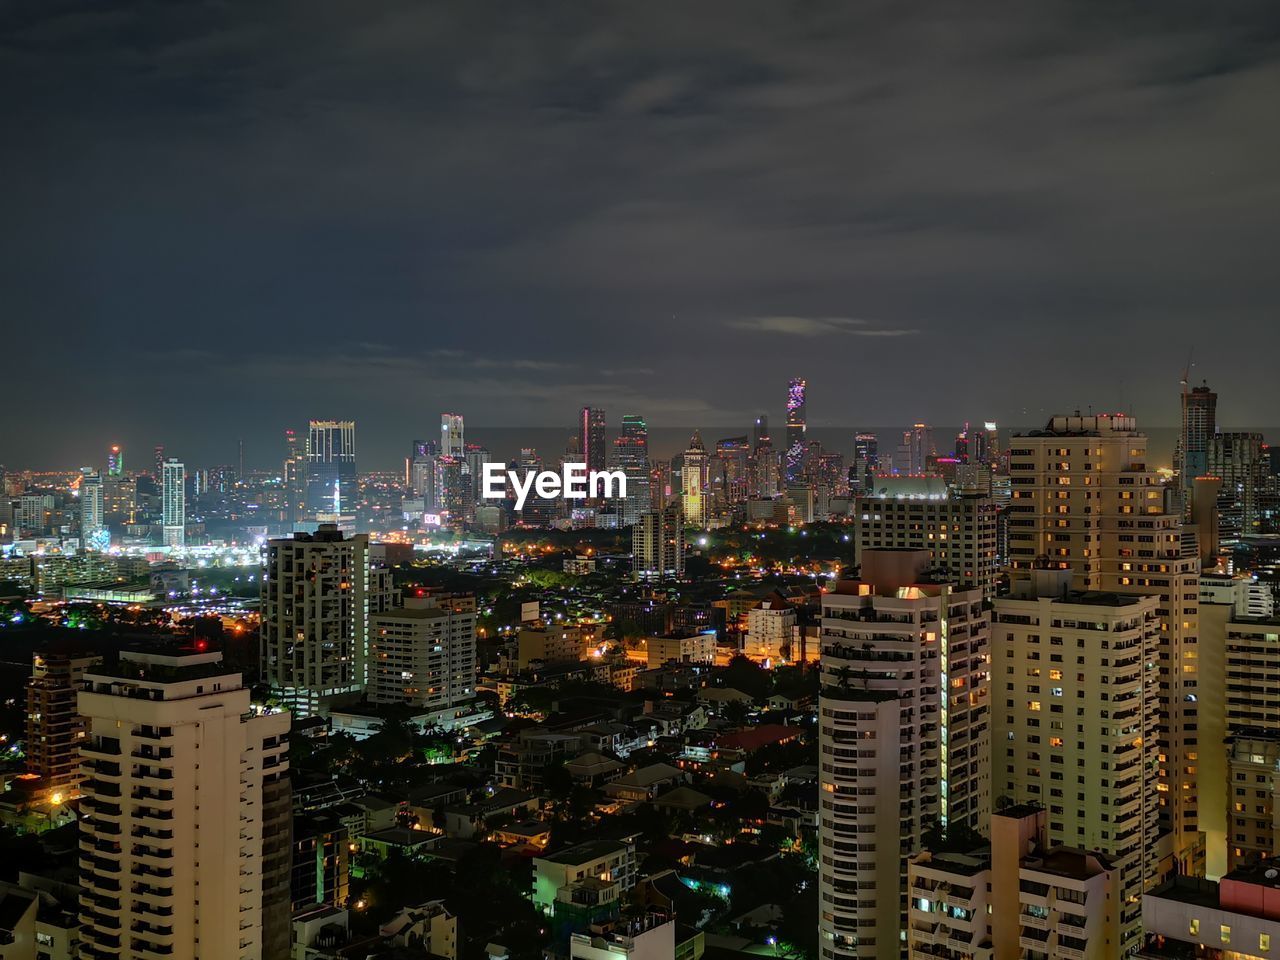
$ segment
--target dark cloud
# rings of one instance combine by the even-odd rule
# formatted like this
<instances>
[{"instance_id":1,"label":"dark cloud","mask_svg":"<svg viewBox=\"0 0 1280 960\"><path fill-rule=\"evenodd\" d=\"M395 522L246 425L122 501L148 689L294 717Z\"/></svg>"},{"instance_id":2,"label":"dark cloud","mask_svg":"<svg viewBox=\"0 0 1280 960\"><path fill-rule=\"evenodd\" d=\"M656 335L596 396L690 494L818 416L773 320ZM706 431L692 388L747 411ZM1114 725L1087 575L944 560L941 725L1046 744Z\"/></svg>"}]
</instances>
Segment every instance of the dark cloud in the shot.
<instances>
[{"instance_id":1,"label":"dark cloud","mask_svg":"<svg viewBox=\"0 0 1280 960\"><path fill-rule=\"evenodd\" d=\"M1253 427L1276 419L1274 251L1280 238L1279 130L1272 117L1280 79L1280 10L1273 3L979 4L748 0L691 4L456 2L14 0L0 8L0 203L0 275L8 394L31 402L0 430L0 462L77 464L115 438L215 460L243 434L268 462L278 430L312 415L357 415L370 459L389 464L442 408L463 411L474 423L568 425L582 402L671 424L734 424L756 410L778 412L787 376L807 375L814 421L847 425L994 417L1013 422L1047 408L1126 404L1153 425L1175 421L1177 378L1190 348L1203 375L1222 384L1224 419Z\"/></svg>"}]
</instances>

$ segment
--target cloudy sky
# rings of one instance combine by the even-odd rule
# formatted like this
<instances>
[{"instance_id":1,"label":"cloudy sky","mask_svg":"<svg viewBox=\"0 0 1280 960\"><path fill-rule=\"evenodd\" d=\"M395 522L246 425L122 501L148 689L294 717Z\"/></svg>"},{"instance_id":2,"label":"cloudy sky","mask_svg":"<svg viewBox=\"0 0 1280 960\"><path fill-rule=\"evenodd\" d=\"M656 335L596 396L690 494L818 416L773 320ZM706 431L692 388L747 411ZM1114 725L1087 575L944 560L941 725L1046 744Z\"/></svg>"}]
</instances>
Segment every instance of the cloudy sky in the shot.
<instances>
[{"instance_id":1,"label":"cloudy sky","mask_svg":"<svg viewBox=\"0 0 1280 960\"><path fill-rule=\"evenodd\" d=\"M312 416L356 417L367 465L391 464L447 408L480 425L569 425L584 402L670 426L740 424L760 410L780 419L787 376L809 378L811 423L840 426L989 418L1032 424L1054 409L1125 406L1151 425L1176 423L1178 378L1188 356L1219 391L1227 425L1279 425L1280 7L1273 2L1057 3L733 2L438 2L11 0L0 5L0 340L6 413L0 422L0 461L12 467L89 463L108 442L165 446L194 462L226 460L244 436L251 463L277 460L280 430Z\"/></svg>"}]
</instances>

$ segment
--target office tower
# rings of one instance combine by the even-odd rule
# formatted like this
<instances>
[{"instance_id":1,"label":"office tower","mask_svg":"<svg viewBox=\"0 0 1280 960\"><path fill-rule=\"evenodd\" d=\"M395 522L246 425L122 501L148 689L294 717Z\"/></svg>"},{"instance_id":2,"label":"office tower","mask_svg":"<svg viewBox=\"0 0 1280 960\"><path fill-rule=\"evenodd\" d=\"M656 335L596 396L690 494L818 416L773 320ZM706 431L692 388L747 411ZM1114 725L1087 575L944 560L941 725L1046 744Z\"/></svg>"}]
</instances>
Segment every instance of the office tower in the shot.
<instances>
[{"instance_id":1,"label":"office tower","mask_svg":"<svg viewBox=\"0 0 1280 960\"><path fill-rule=\"evenodd\" d=\"M907 857L920 850L930 827L985 829L991 808L988 650L989 626L980 590L958 588L927 576L927 551L883 550L865 552L859 581L840 581L822 597L821 633L819 870L820 955L829 960L898 960L906 942Z\"/></svg>"},{"instance_id":2,"label":"office tower","mask_svg":"<svg viewBox=\"0 0 1280 960\"><path fill-rule=\"evenodd\" d=\"M439 454L439 448L435 441L415 441L410 466L410 485L414 495L423 498L426 511L433 512L439 508L436 481L436 461Z\"/></svg>"},{"instance_id":3,"label":"office tower","mask_svg":"<svg viewBox=\"0 0 1280 960\"><path fill-rule=\"evenodd\" d=\"M747 436L719 439L715 446L715 457L711 464L710 486L716 512L743 503L747 499L749 475L748 468L751 452Z\"/></svg>"},{"instance_id":4,"label":"office tower","mask_svg":"<svg viewBox=\"0 0 1280 960\"><path fill-rule=\"evenodd\" d=\"M662 510L671 502L673 497L677 498L673 479L672 460L663 460L651 461L649 488L650 505L652 510Z\"/></svg>"},{"instance_id":5,"label":"office tower","mask_svg":"<svg viewBox=\"0 0 1280 960\"><path fill-rule=\"evenodd\" d=\"M40 777L51 792L72 795L81 779L79 750L85 736L85 722L77 711L77 696L85 671L96 662L96 657L49 652L33 654L32 674L26 685L27 716L25 754L27 771Z\"/></svg>"},{"instance_id":6,"label":"office tower","mask_svg":"<svg viewBox=\"0 0 1280 960\"><path fill-rule=\"evenodd\" d=\"M261 595L261 678L298 718L327 713L331 705L357 699L365 686L369 612L391 606L379 580L371 570L367 535L345 537L334 524L321 524L315 533L295 532L291 538L269 540L264 550Z\"/></svg>"},{"instance_id":7,"label":"office tower","mask_svg":"<svg viewBox=\"0 0 1280 960\"><path fill-rule=\"evenodd\" d=\"M309 426L306 454L306 509L309 514L337 516L354 509L357 482L355 432L355 421L311 420Z\"/></svg>"},{"instance_id":8,"label":"office tower","mask_svg":"<svg viewBox=\"0 0 1280 960\"><path fill-rule=\"evenodd\" d=\"M165 461L165 449L163 445L156 445L154 449L154 478L159 483L163 474L163 465Z\"/></svg>"},{"instance_id":9,"label":"office tower","mask_svg":"<svg viewBox=\"0 0 1280 960\"><path fill-rule=\"evenodd\" d=\"M482 445L467 443L465 447L465 469L468 479L468 484L473 508L483 500L483 477L484 465L490 462L491 458L489 450Z\"/></svg>"},{"instance_id":10,"label":"office tower","mask_svg":"<svg viewBox=\"0 0 1280 960\"><path fill-rule=\"evenodd\" d=\"M993 678L993 793L1015 803L1039 803L1047 808L1049 841L1100 851L1114 864L1120 906L1118 955L1133 951L1142 930L1141 897L1168 873L1172 839L1161 821L1159 664L1161 628L1158 597L1072 589L1069 569L1036 569L1030 579L1016 581L1016 594L994 600L991 674Z\"/></svg>"},{"instance_id":11,"label":"office tower","mask_svg":"<svg viewBox=\"0 0 1280 960\"><path fill-rule=\"evenodd\" d=\"M82 548L88 550L104 550L109 547L110 537L105 525L105 504L103 478L98 472L85 469L81 476L79 501L80 513L80 533Z\"/></svg>"},{"instance_id":12,"label":"office tower","mask_svg":"<svg viewBox=\"0 0 1280 960\"><path fill-rule=\"evenodd\" d=\"M169 458L162 465L162 512L163 542L165 546L181 548L185 545L185 465L173 458Z\"/></svg>"},{"instance_id":13,"label":"office tower","mask_svg":"<svg viewBox=\"0 0 1280 960\"><path fill-rule=\"evenodd\" d=\"M118 445L112 445L109 450L107 461L107 477L117 477L122 476L124 469L124 460L122 448Z\"/></svg>"},{"instance_id":14,"label":"office tower","mask_svg":"<svg viewBox=\"0 0 1280 960\"><path fill-rule=\"evenodd\" d=\"M763 414L755 418L752 436L752 453L758 455L762 446L766 441L770 441L768 422L767 416Z\"/></svg>"},{"instance_id":15,"label":"office tower","mask_svg":"<svg viewBox=\"0 0 1280 960\"><path fill-rule=\"evenodd\" d=\"M803 474L806 432L806 395L807 385L805 379L791 379L788 384L786 407L787 414L785 464L784 478L787 485L801 482Z\"/></svg>"},{"instance_id":16,"label":"office tower","mask_svg":"<svg viewBox=\"0 0 1280 960\"><path fill-rule=\"evenodd\" d=\"M853 505L855 563L867 549L928 549L934 568L944 571L950 580L960 586L979 588L988 601L995 596L999 569L996 558L997 536L997 510L992 498L979 494L969 494L949 485L941 495L920 496L906 486L914 481L886 478L880 484L875 494L858 496Z\"/></svg>"},{"instance_id":17,"label":"office tower","mask_svg":"<svg viewBox=\"0 0 1280 960\"><path fill-rule=\"evenodd\" d=\"M469 476L466 472L466 460L461 456L442 455L436 458L436 499L439 512L443 515L447 515L449 526L456 527L465 524L470 518L473 505L473 501Z\"/></svg>"},{"instance_id":18,"label":"office tower","mask_svg":"<svg viewBox=\"0 0 1280 960\"><path fill-rule=\"evenodd\" d=\"M1015 580L1028 577L1037 565L1071 570L1073 589L1156 595L1161 618L1160 673L1162 723L1160 735L1165 815L1174 832L1174 851L1186 873L1203 873L1206 854L1199 809L1206 806L1216 820L1226 799L1215 783L1198 787L1198 766L1202 761L1203 737L1217 706L1198 694L1200 676L1198 582L1200 562L1194 529L1183 527L1183 515L1166 513L1160 477L1145 464L1147 440L1129 415L1054 416L1043 429L1013 436L1008 453L1012 497L1009 507L1009 560Z\"/></svg>"},{"instance_id":19,"label":"office tower","mask_svg":"<svg viewBox=\"0 0 1280 960\"><path fill-rule=\"evenodd\" d=\"M606 415L604 410L590 407L583 407L580 413L579 434L579 452L589 471L605 469L607 461L606 432Z\"/></svg>"},{"instance_id":20,"label":"office tower","mask_svg":"<svg viewBox=\"0 0 1280 960\"><path fill-rule=\"evenodd\" d=\"M637 580L657 580L680 579L684 572L684 522L679 504L673 501L662 509L642 514L633 528L633 578Z\"/></svg>"},{"instance_id":21,"label":"office tower","mask_svg":"<svg viewBox=\"0 0 1280 960\"><path fill-rule=\"evenodd\" d=\"M936 456L936 449L934 444L932 428L925 423L915 423L911 429L903 433L903 439L895 465L896 472L914 475L922 475L930 472L930 458Z\"/></svg>"},{"instance_id":22,"label":"office tower","mask_svg":"<svg viewBox=\"0 0 1280 960\"><path fill-rule=\"evenodd\" d=\"M1212 440L1217 431L1216 420L1216 406L1217 396L1205 383L1188 391L1185 375L1182 383L1181 428L1175 469L1179 476L1183 508L1189 507L1191 489L1194 479L1208 472L1208 458Z\"/></svg>"},{"instance_id":23,"label":"office tower","mask_svg":"<svg viewBox=\"0 0 1280 960\"><path fill-rule=\"evenodd\" d=\"M856 482L859 491L870 491L874 485L873 478L879 468L878 439L877 435L870 433L856 433L854 440L854 463L850 482Z\"/></svg>"},{"instance_id":24,"label":"office tower","mask_svg":"<svg viewBox=\"0 0 1280 960\"><path fill-rule=\"evenodd\" d=\"M459 414L445 413L441 415L441 429L439 453L444 456L463 457L465 452L464 431L464 423L463 416Z\"/></svg>"},{"instance_id":25,"label":"office tower","mask_svg":"<svg viewBox=\"0 0 1280 960\"><path fill-rule=\"evenodd\" d=\"M82 958L171 956L205 960L284 960L289 956L290 792L288 776L289 714L254 711L240 674L221 664L221 653L168 650L164 652L121 652L119 668L87 670L77 704L90 734L84 744L80 834Z\"/></svg>"},{"instance_id":26,"label":"office tower","mask_svg":"<svg viewBox=\"0 0 1280 960\"><path fill-rule=\"evenodd\" d=\"M650 488L650 465L648 455L648 436L647 423L643 417L632 415L622 417L621 431L614 441L614 465L623 472L627 479L627 495L622 506L621 524L627 526L635 524L640 516L651 509Z\"/></svg>"},{"instance_id":27,"label":"office tower","mask_svg":"<svg viewBox=\"0 0 1280 960\"><path fill-rule=\"evenodd\" d=\"M1226 544L1238 542L1240 538L1261 532L1261 501L1266 479L1263 434L1243 432L1222 432L1210 438L1207 472L1221 481L1218 499L1219 528L1218 533L1220 542Z\"/></svg>"},{"instance_id":28,"label":"office tower","mask_svg":"<svg viewBox=\"0 0 1280 960\"><path fill-rule=\"evenodd\" d=\"M446 711L475 699L476 655L476 604L474 594L452 594L408 597L402 606L370 615L369 700L374 703L409 705L417 710Z\"/></svg>"},{"instance_id":29,"label":"office tower","mask_svg":"<svg viewBox=\"0 0 1280 960\"><path fill-rule=\"evenodd\" d=\"M282 467L282 479L285 501L285 520L289 523L293 523L302 518L306 511L306 477L307 463L305 445L292 429L285 429L285 454Z\"/></svg>"},{"instance_id":30,"label":"office tower","mask_svg":"<svg viewBox=\"0 0 1280 960\"><path fill-rule=\"evenodd\" d=\"M699 432L695 430L689 445L682 458L681 475L681 503L684 520L688 525L696 527L705 527L709 519L706 494L708 470L707 455Z\"/></svg>"},{"instance_id":31,"label":"office tower","mask_svg":"<svg viewBox=\"0 0 1280 960\"><path fill-rule=\"evenodd\" d=\"M909 860L910 907L907 958L914 960L942 957L948 960L1020 960L1025 957L1082 960L1114 960L1119 954L1115 904L1115 870L1108 859L1097 851L1054 844L1047 833L1047 810L1035 805L1012 806L991 816L990 843L970 850L954 846L920 853Z\"/></svg>"}]
</instances>

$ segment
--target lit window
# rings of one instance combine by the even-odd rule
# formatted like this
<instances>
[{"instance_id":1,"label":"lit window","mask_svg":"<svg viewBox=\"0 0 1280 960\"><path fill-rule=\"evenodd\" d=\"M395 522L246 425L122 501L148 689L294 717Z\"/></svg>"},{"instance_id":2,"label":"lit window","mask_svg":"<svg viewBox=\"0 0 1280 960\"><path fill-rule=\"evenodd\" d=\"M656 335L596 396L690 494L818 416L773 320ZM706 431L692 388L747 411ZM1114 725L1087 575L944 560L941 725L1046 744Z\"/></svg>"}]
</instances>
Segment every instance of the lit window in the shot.
<instances>
[{"instance_id":1,"label":"lit window","mask_svg":"<svg viewBox=\"0 0 1280 960\"><path fill-rule=\"evenodd\" d=\"M1223 944L1229 944L1231 941L1231 927L1224 924L1220 926L1220 939Z\"/></svg>"},{"instance_id":2,"label":"lit window","mask_svg":"<svg viewBox=\"0 0 1280 960\"><path fill-rule=\"evenodd\" d=\"M1189 933L1192 935L1198 935L1199 931L1199 921L1196 917L1190 920L1189 927Z\"/></svg>"}]
</instances>

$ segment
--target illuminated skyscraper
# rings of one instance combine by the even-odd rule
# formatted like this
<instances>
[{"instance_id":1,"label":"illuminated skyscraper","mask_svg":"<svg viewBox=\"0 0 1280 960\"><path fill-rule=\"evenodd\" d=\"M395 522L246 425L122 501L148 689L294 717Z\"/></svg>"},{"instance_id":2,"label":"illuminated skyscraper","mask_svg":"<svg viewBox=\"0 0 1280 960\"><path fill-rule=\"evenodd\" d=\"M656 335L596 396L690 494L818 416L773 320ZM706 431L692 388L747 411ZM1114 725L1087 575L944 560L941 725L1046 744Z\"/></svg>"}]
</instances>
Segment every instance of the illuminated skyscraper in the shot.
<instances>
[{"instance_id":1,"label":"illuminated skyscraper","mask_svg":"<svg viewBox=\"0 0 1280 960\"><path fill-rule=\"evenodd\" d=\"M900 960L907 910L907 858L920 849L926 832L936 825L986 830L991 811L989 625L981 590L959 588L928 575L929 555L926 551L876 550L864 552L860 580L838 582L822 596L820 722L819 899L820 956L829 960Z\"/></svg>"},{"instance_id":2,"label":"illuminated skyscraper","mask_svg":"<svg viewBox=\"0 0 1280 960\"><path fill-rule=\"evenodd\" d=\"M306 510L313 514L339 514L351 510L355 505L357 480L356 466L355 421L312 420L309 424L307 445L306 496Z\"/></svg>"},{"instance_id":3,"label":"illuminated skyscraper","mask_svg":"<svg viewBox=\"0 0 1280 960\"><path fill-rule=\"evenodd\" d=\"M684 575L684 522L679 505L673 502L661 510L650 511L642 514L633 529L633 578L637 580L655 580L678 579Z\"/></svg>"},{"instance_id":4,"label":"illuminated skyscraper","mask_svg":"<svg viewBox=\"0 0 1280 960\"><path fill-rule=\"evenodd\" d=\"M716 510L742 503L748 498L748 466L751 454L747 436L723 438L717 441L710 479Z\"/></svg>"},{"instance_id":5,"label":"illuminated skyscraper","mask_svg":"<svg viewBox=\"0 0 1280 960\"><path fill-rule=\"evenodd\" d=\"M708 519L706 495L707 481L707 455L699 432L695 430L688 449L684 452L681 473L681 503L685 522L695 527L705 527Z\"/></svg>"},{"instance_id":6,"label":"illuminated skyscraper","mask_svg":"<svg viewBox=\"0 0 1280 960\"><path fill-rule=\"evenodd\" d=\"M441 415L441 431L439 452L441 456L463 457L465 452L464 431L464 418L461 414L445 413Z\"/></svg>"},{"instance_id":7,"label":"illuminated skyscraper","mask_svg":"<svg viewBox=\"0 0 1280 960\"><path fill-rule=\"evenodd\" d=\"M877 435L870 433L856 433L854 447L854 463L851 481L857 484L859 491L870 491L873 486L872 479L879 466L878 443Z\"/></svg>"},{"instance_id":8,"label":"illuminated skyscraper","mask_svg":"<svg viewBox=\"0 0 1280 960\"><path fill-rule=\"evenodd\" d=\"M583 407L580 414L579 438L581 455L589 470L604 470L607 462L606 435L606 415L604 410L590 407Z\"/></svg>"},{"instance_id":9,"label":"illuminated skyscraper","mask_svg":"<svg viewBox=\"0 0 1280 960\"><path fill-rule=\"evenodd\" d=\"M786 409L787 413L785 464L785 480L787 484L797 484L802 481L805 451L806 417L806 393L807 385L805 379L790 379L788 386Z\"/></svg>"},{"instance_id":10,"label":"illuminated skyscraper","mask_svg":"<svg viewBox=\"0 0 1280 960\"><path fill-rule=\"evenodd\" d=\"M81 476L80 489L80 528L82 545L84 549L102 550L109 546L109 537L105 524L105 512L104 489L102 476L98 472L86 470Z\"/></svg>"},{"instance_id":11,"label":"illuminated skyscraper","mask_svg":"<svg viewBox=\"0 0 1280 960\"><path fill-rule=\"evenodd\" d=\"M455 528L467 523L472 513L473 499L471 493L470 478L466 472L466 460L461 456L442 455L436 458L436 479L437 505L439 512L448 516L449 525Z\"/></svg>"},{"instance_id":12,"label":"illuminated skyscraper","mask_svg":"<svg viewBox=\"0 0 1280 960\"><path fill-rule=\"evenodd\" d=\"M163 474L163 464L165 460L165 449L163 445L156 445L154 449L154 477L157 482L160 482Z\"/></svg>"},{"instance_id":13,"label":"illuminated skyscraper","mask_svg":"<svg viewBox=\"0 0 1280 960\"><path fill-rule=\"evenodd\" d=\"M123 475L124 464L124 460L122 448L118 445L113 445L109 450L107 462L107 477L117 477Z\"/></svg>"},{"instance_id":14,"label":"illuminated skyscraper","mask_svg":"<svg viewBox=\"0 0 1280 960\"><path fill-rule=\"evenodd\" d=\"M483 491L483 473L484 465L492 460L489 450L481 445L469 443L465 445L465 467L468 478L470 494L473 505L481 502Z\"/></svg>"},{"instance_id":15,"label":"illuminated skyscraper","mask_svg":"<svg viewBox=\"0 0 1280 960\"><path fill-rule=\"evenodd\" d=\"M185 465L173 458L169 458L162 464L162 501L163 541L166 546L181 548L185 545Z\"/></svg>"},{"instance_id":16,"label":"illuminated skyscraper","mask_svg":"<svg viewBox=\"0 0 1280 960\"><path fill-rule=\"evenodd\" d=\"M616 467L622 470L627 479L627 495L622 506L621 524L629 526L636 523L640 515L650 510L650 468L648 454L648 438L647 423L642 416L629 415L622 418L621 433L614 439L614 458Z\"/></svg>"},{"instance_id":17,"label":"illuminated skyscraper","mask_svg":"<svg viewBox=\"0 0 1280 960\"><path fill-rule=\"evenodd\" d=\"M1054 416L1042 429L1013 436L1009 450L1012 498L1009 510L1009 559L1015 583L1042 567L1072 571L1072 589L1159 596L1157 611L1162 621L1158 658L1162 719L1160 742L1163 811L1174 834L1174 850L1184 873L1203 873L1205 866L1204 831L1217 829L1225 815L1226 794L1218 782L1199 784L1199 770L1221 714L1221 704L1201 695L1201 670L1213 666L1208 659L1202 664L1199 643L1199 551L1195 529L1184 526L1181 513L1166 513L1161 477L1146 464L1147 440L1129 415Z\"/></svg>"}]
</instances>

